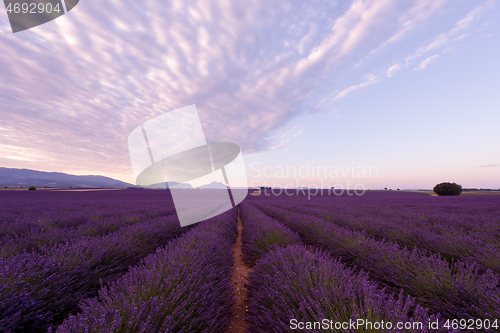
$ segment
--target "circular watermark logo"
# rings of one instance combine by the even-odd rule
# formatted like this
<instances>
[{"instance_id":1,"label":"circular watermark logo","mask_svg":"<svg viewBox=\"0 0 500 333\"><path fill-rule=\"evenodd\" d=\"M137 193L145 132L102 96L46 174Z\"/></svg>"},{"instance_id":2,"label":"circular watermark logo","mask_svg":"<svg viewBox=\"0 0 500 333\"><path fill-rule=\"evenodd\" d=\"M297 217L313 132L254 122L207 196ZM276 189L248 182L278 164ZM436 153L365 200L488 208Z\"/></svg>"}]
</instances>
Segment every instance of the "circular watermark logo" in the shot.
<instances>
[{"instance_id":1,"label":"circular watermark logo","mask_svg":"<svg viewBox=\"0 0 500 333\"><path fill-rule=\"evenodd\" d=\"M137 185L149 188L169 188L181 226L190 225L220 214L238 205L248 195L248 187L246 181L246 172L241 149L237 144L226 142L215 142L207 143L195 105L190 105L161 115L149 120L132 131L129 136L128 141L129 151L132 169ZM195 181L203 185L197 188L191 188L190 181ZM242 178L245 184L240 184Z\"/></svg>"}]
</instances>

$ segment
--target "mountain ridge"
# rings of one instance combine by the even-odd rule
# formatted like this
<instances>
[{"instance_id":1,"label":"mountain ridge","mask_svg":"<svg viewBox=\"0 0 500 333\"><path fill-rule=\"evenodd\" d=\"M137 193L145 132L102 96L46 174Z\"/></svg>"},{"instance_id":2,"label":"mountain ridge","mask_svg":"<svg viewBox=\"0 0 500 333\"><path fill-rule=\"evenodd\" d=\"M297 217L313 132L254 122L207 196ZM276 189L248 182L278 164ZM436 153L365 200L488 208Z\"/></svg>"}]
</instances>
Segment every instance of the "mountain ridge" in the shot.
<instances>
[{"instance_id":1,"label":"mountain ridge","mask_svg":"<svg viewBox=\"0 0 500 333\"><path fill-rule=\"evenodd\" d=\"M59 172L49 172L20 168L12 168L0 167L0 186L17 187L28 187L32 186L39 187L64 187L87 188L116 188L137 187L135 185L104 176L98 175L75 175Z\"/></svg>"},{"instance_id":2,"label":"mountain ridge","mask_svg":"<svg viewBox=\"0 0 500 333\"><path fill-rule=\"evenodd\" d=\"M147 186L140 186L117 180L113 178L100 175L75 175L59 172L48 172L22 168L12 168L0 167L0 187L26 188L33 186L39 188L47 187L52 188L133 188L160 189L170 188L185 189L194 189L194 187L188 183L178 183L174 181L163 183L152 184ZM195 188L199 189L227 189L226 185L220 182L215 181Z\"/></svg>"}]
</instances>

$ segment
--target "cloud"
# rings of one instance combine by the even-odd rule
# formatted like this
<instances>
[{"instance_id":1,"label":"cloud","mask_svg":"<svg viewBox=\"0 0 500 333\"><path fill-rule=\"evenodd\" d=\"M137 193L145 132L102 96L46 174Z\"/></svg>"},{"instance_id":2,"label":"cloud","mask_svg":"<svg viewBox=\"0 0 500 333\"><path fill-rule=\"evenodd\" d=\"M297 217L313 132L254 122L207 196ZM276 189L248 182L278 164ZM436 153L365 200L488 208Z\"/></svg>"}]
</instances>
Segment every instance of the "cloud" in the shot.
<instances>
[{"instance_id":1,"label":"cloud","mask_svg":"<svg viewBox=\"0 0 500 333\"><path fill-rule=\"evenodd\" d=\"M395 73L403 68L400 64L396 64L392 66L386 71L387 78L388 77L390 77L395 74Z\"/></svg>"},{"instance_id":2,"label":"cloud","mask_svg":"<svg viewBox=\"0 0 500 333\"><path fill-rule=\"evenodd\" d=\"M37 162L43 160L43 156L38 155L35 151L23 147L7 145L0 144L0 156L6 159L10 160L26 162Z\"/></svg>"},{"instance_id":3,"label":"cloud","mask_svg":"<svg viewBox=\"0 0 500 333\"><path fill-rule=\"evenodd\" d=\"M441 52L423 59L412 71L419 71L423 70L443 53L447 50L446 47L453 43L464 39L469 34L463 31L470 28L474 20L477 20L484 10L492 6L492 1L489 0L477 6L463 18L457 22L449 32L440 34L429 42L424 45L419 47L417 51L406 57L390 67L386 70L378 71L378 74L369 74L365 77L365 81L359 84L351 86L332 96L332 94L322 99L317 103L316 107L319 108L324 105L328 101L334 101L342 98L357 90L364 88L372 84L380 81L387 77L391 77L397 72L409 67L420 58L427 53L433 50ZM443 6L445 1L440 2L430 1L421 1L400 17L398 28L392 36L378 47L370 51L364 59L355 66L358 67L369 57L380 51L381 49L398 40L413 29L421 22Z\"/></svg>"},{"instance_id":4,"label":"cloud","mask_svg":"<svg viewBox=\"0 0 500 333\"><path fill-rule=\"evenodd\" d=\"M41 169L74 172L89 170L102 173L131 174L126 138L134 128L151 118L185 105L196 104L208 141L226 141L238 143L246 154L284 146L274 134L305 110L304 103L314 96L325 80L354 59L361 59L371 51L399 38L441 9L446 0L434 1L404 2L393 0L356 0L348 5L324 0L305 2L257 0L251 3L223 1L205 2L171 1L158 6L158 0L118 0L95 3L84 0L67 15L36 28L15 34L0 34L0 115L2 119L1 144L16 148L18 158L29 158L23 166ZM380 80L382 75L366 76L364 82L335 93L335 100ZM0 31L10 30L7 21L0 20ZM388 77L400 68L394 65L385 72ZM0 163L12 165L12 160L0 155Z\"/></svg>"},{"instance_id":5,"label":"cloud","mask_svg":"<svg viewBox=\"0 0 500 333\"><path fill-rule=\"evenodd\" d=\"M333 117L337 119L341 119L343 115L338 109L331 111L329 114L333 116Z\"/></svg>"},{"instance_id":6,"label":"cloud","mask_svg":"<svg viewBox=\"0 0 500 333\"><path fill-rule=\"evenodd\" d=\"M378 76L373 75L369 75L363 83L349 87L336 94L336 95L333 99L333 100L337 100L342 98L355 91L380 81L382 78Z\"/></svg>"},{"instance_id":7,"label":"cloud","mask_svg":"<svg viewBox=\"0 0 500 333\"><path fill-rule=\"evenodd\" d=\"M367 56L368 57L372 56L388 46L395 43L400 40L406 35L420 26L429 19L429 18L443 10L443 7L450 1L444 0L440 1L428 0L424 0L420 1L415 1L411 7L404 11L401 11L398 18L392 22L386 22L386 24L393 24L397 26L392 35L387 40L383 42L377 47L370 51ZM400 2L401 5L404 2Z\"/></svg>"},{"instance_id":8,"label":"cloud","mask_svg":"<svg viewBox=\"0 0 500 333\"><path fill-rule=\"evenodd\" d=\"M488 165L476 166L478 167L485 168L496 167L500 167L500 164L490 164L492 165Z\"/></svg>"},{"instance_id":9,"label":"cloud","mask_svg":"<svg viewBox=\"0 0 500 333\"><path fill-rule=\"evenodd\" d=\"M440 34L430 41L419 47L416 52L410 55L405 58L407 65L412 61L430 52L434 52L440 49L444 49L448 45L462 39L467 35L464 31L470 27L475 19L476 21L484 11L492 6L492 1L489 0L477 6L464 17L463 19L459 20L451 30L445 33Z\"/></svg>"},{"instance_id":10,"label":"cloud","mask_svg":"<svg viewBox=\"0 0 500 333\"><path fill-rule=\"evenodd\" d=\"M294 138L300 136L309 125L309 123L298 123L296 124L282 127L279 129L269 134L265 137L260 140L267 141L267 144L272 143L273 145L270 149L277 150L289 150L289 142Z\"/></svg>"},{"instance_id":11,"label":"cloud","mask_svg":"<svg viewBox=\"0 0 500 333\"><path fill-rule=\"evenodd\" d=\"M438 54L431 56L422 61L419 65L419 66L414 69L414 71L419 71L423 70L432 62L440 56L441 55Z\"/></svg>"}]
</instances>

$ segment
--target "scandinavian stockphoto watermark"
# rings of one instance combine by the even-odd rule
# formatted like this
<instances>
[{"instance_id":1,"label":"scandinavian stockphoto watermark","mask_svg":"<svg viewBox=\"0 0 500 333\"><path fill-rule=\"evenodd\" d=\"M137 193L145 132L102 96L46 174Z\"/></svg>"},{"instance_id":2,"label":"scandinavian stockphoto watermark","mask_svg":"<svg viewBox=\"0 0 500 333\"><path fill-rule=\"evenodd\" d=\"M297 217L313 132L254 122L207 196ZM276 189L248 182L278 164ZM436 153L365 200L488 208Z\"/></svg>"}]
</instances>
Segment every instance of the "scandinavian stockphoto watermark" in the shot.
<instances>
[{"instance_id":1,"label":"scandinavian stockphoto watermark","mask_svg":"<svg viewBox=\"0 0 500 333\"><path fill-rule=\"evenodd\" d=\"M79 0L4 0L6 10L13 34L14 33L22 31L35 27L53 20L65 14L74 8L78 4Z\"/></svg>"},{"instance_id":2,"label":"scandinavian stockphoto watermark","mask_svg":"<svg viewBox=\"0 0 500 333\"><path fill-rule=\"evenodd\" d=\"M128 139L129 153L135 181L137 185L144 187L169 189L174 203L181 226L193 224L218 215L238 205L248 195L248 187L246 183L246 172L242 154L240 147L234 143L224 142L215 142L207 143L195 105L190 105L161 115L149 120L132 131ZM208 185L195 189L191 188L190 181ZM243 178L245 184L240 184Z\"/></svg>"},{"instance_id":3,"label":"scandinavian stockphoto watermark","mask_svg":"<svg viewBox=\"0 0 500 333\"><path fill-rule=\"evenodd\" d=\"M373 165L367 166L354 164L345 166L331 165L318 165L313 161L307 161L300 166L292 165L282 166L278 165L273 166L269 165L264 166L258 162L254 162L250 164L250 177L253 178L250 183L250 187L259 187L267 189L263 194L267 196L272 195L285 195L289 196L298 195L305 195L309 198L316 196L331 195L340 196L346 194L349 196L360 196L364 194L366 190L364 180L371 178L378 178L379 174L378 167Z\"/></svg>"}]
</instances>

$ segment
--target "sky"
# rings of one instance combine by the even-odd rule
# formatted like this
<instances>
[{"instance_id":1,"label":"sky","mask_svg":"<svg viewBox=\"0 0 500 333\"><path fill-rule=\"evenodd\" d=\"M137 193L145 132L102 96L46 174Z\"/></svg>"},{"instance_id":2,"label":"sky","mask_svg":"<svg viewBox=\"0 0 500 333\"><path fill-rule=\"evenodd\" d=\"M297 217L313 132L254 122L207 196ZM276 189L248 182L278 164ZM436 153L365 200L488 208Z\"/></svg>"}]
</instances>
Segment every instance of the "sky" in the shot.
<instances>
[{"instance_id":1,"label":"sky","mask_svg":"<svg viewBox=\"0 0 500 333\"><path fill-rule=\"evenodd\" d=\"M5 7L0 4L0 166L80 174L99 174L134 183L127 138L133 130L150 119L188 105L196 105L207 142L233 142L241 147L248 177L239 179L239 185L297 187L427 188L444 181L456 182L465 187L500 188L500 17L500 5L494 1L435 0L307 1L193 1L125 0L113 1L81 0L78 6L64 16L32 29L12 34Z\"/></svg>"}]
</instances>

